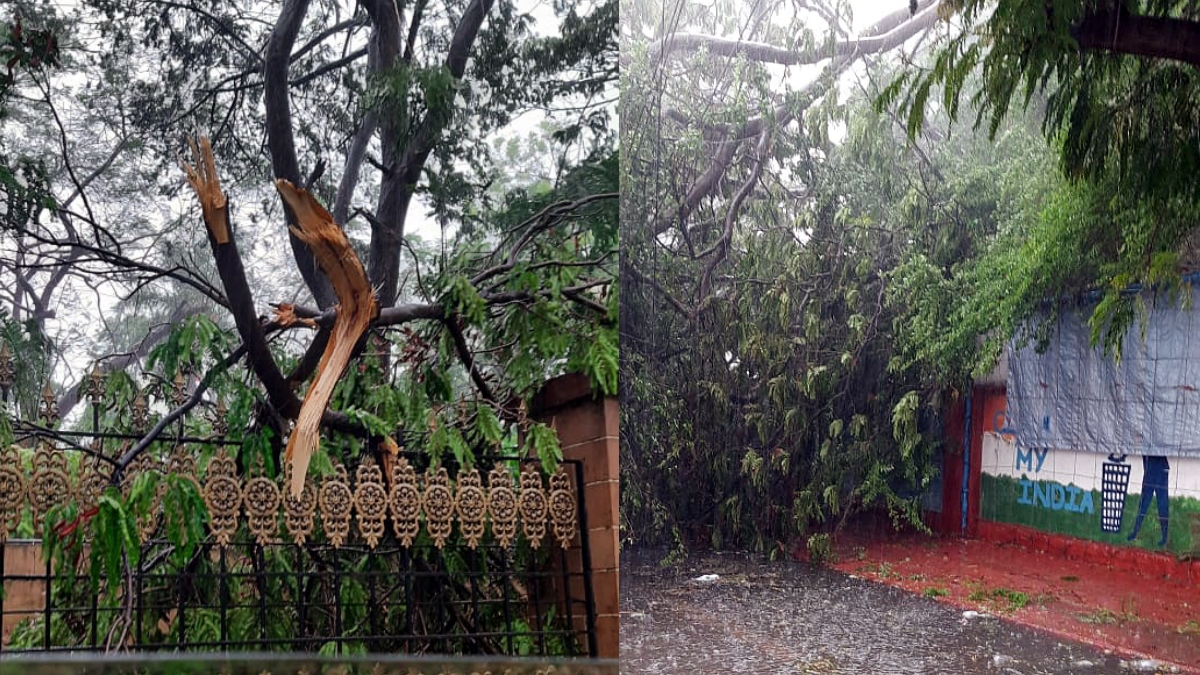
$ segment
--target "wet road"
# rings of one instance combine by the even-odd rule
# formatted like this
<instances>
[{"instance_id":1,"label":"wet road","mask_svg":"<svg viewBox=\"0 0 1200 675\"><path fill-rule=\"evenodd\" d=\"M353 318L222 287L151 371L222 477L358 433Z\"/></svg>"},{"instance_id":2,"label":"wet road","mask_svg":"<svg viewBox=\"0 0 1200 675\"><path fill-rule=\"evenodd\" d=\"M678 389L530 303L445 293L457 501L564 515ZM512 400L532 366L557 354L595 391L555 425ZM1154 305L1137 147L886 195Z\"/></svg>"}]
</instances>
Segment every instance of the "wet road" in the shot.
<instances>
[{"instance_id":1,"label":"wet road","mask_svg":"<svg viewBox=\"0 0 1200 675\"><path fill-rule=\"evenodd\" d=\"M1150 661L1127 661L1085 645L1070 642L987 615L965 617L963 611L930 599L804 563L763 563L756 558L733 554L696 555L680 567L659 568L659 554L622 550L621 595L621 675L690 673L835 674L987 674L1020 675L1082 673L1176 672ZM717 574L717 581L696 581L702 574Z\"/></svg>"}]
</instances>

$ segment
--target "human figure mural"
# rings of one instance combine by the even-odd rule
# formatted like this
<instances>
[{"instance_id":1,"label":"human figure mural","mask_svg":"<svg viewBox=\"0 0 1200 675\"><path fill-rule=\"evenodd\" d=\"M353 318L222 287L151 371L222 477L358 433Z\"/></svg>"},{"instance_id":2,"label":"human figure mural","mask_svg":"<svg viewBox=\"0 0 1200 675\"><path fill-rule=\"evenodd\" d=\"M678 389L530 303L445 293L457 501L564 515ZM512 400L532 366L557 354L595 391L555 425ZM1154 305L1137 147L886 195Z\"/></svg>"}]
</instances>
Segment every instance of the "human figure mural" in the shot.
<instances>
[{"instance_id":1,"label":"human figure mural","mask_svg":"<svg viewBox=\"0 0 1200 675\"><path fill-rule=\"evenodd\" d=\"M1151 498L1155 499L1157 505L1158 517L1161 529L1161 538L1157 546L1164 547L1168 544L1169 506L1168 486L1169 464L1166 456L1143 455L1143 478L1137 515L1133 529L1128 538L1129 542L1135 540L1140 530L1149 507Z\"/></svg>"},{"instance_id":2,"label":"human figure mural","mask_svg":"<svg viewBox=\"0 0 1200 675\"><path fill-rule=\"evenodd\" d=\"M981 514L984 519L1012 523L1065 535L1200 556L1200 458L1179 457L1147 448L1140 450L1146 454L1112 454L1105 456L1097 452L1018 444L1018 434L1005 410L988 414L990 420L981 445ZM1139 475L1136 456L1141 456L1141 471ZM1182 517L1185 527L1177 527Z\"/></svg>"}]
</instances>

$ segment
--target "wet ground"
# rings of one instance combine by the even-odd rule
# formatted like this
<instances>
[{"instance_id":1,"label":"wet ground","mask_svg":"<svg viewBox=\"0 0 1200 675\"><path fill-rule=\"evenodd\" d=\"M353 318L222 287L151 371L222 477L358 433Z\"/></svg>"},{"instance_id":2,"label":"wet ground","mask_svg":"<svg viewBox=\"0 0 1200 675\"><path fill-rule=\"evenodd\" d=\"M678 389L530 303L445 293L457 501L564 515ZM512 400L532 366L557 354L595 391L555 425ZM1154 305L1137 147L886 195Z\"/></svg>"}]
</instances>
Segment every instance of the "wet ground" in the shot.
<instances>
[{"instance_id":1,"label":"wet ground","mask_svg":"<svg viewBox=\"0 0 1200 675\"><path fill-rule=\"evenodd\" d=\"M621 591L621 674L664 673L860 674L865 673L953 675L985 674L1023 675L1077 673L1179 672L1175 669L1149 660L1125 659L1102 650L1010 622L991 613L966 611L930 598L804 562L766 562L757 557L738 554L697 554L678 567L659 567L660 552L622 550ZM703 575L717 575L716 580L696 580Z\"/></svg>"},{"instance_id":2,"label":"wet ground","mask_svg":"<svg viewBox=\"0 0 1200 675\"><path fill-rule=\"evenodd\" d=\"M970 539L887 533L877 529L846 532L839 539L835 569L922 595L936 593L939 601L967 609L998 611L1008 620L1071 640L1080 641L1135 659L1147 655L1179 667L1184 672L1200 674L1200 562L1184 562L1149 552L1130 557L1118 548L1095 547L1071 538L1023 539L1029 531L1013 532L1019 539Z\"/></svg>"}]
</instances>

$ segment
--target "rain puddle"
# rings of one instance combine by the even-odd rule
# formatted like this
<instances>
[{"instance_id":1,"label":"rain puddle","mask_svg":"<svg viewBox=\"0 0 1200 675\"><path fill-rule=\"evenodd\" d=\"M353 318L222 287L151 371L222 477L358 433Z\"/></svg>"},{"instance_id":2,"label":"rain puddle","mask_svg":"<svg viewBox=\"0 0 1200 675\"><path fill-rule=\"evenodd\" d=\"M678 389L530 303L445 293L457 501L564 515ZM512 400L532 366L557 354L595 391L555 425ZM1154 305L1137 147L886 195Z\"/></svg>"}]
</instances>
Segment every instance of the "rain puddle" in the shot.
<instances>
[{"instance_id":1,"label":"rain puddle","mask_svg":"<svg viewBox=\"0 0 1200 675\"><path fill-rule=\"evenodd\" d=\"M621 674L717 672L727 673L850 674L983 674L1024 675L1074 673L1176 672L1152 661L1126 661L1087 645L1071 642L985 614L968 613L937 601L805 563L765 563L754 557L737 554L697 554L680 567L660 568L661 552L622 551L620 591Z\"/></svg>"}]
</instances>

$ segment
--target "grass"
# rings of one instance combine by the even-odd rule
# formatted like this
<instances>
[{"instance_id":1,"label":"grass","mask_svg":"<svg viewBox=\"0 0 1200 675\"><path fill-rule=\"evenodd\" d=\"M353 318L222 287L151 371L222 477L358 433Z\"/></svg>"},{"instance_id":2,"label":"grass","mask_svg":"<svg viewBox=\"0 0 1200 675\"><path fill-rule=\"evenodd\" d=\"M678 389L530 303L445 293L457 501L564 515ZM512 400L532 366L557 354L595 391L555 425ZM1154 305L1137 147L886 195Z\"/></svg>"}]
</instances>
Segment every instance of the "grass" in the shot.
<instances>
[{"instance_id":1,"label":"grass","mask_svg":"<svg viewBox=\"0 0 1200 675\"><path fill-rule=\"evenodd\" d=\"M863 572L872 573L883 579L900 579L900 574L894 570L893 566L889 562L883 561L873 566L869 565L863 568Z\"/></svg>"},{"instance_id":2,"label":"grass","mask_svg":"<svg viewBox=\"0 0 1200 675\"><path fill-rule=\"evenodd\" d=\"M1181 625L1177 628L1179 633L1187 635L1200 635L1200 621L1192 619Z\"/></svg>"},{"instance_id":3,"label":"grass","mask_svg":"<svg viewBox=\"0 0 1200 675\"><path fill-rule=\"evenodd\" d=\"M1105 608L1102 608L1090 613L1080 614L1077 617L1080 622L1094 625L1113 624L1117 623L1121 619L1117 614Z\"/></svg>"},{"instance_id":4,"label":"grass","mask_svg":"<svg viewBox=\"0 0 1200 675\"><path fill-rule=\"evenodd\" d=\"M1133 596L1128 596L1122 600L1120 614L1106 608L1102 608L1090 613L1077 615L1078 620L1084 623L1095 624L1106 624L1125 623L1138 621L1139 617L1136 612ZM1179 629L1182 633L1192 625L1200 633L1200 625L1194 621L1190 621Z\"/></svg>"},{"instance_id":5,"label":"grass","mask_svg":"<svg viewBox=\"0 0 1200 675\"><path fill-rule=\"evenodd\" d=\"M931 599L948 596L949 593L947 589L935 587L927 587L922 591L922 595L927 598L931 598Z\"/></svg>"},{"instance_id":6,"label":"grass","mask_svg":"<svg viewBox=\"0 0 1200 675\"><path fill-rule=\"evenodd\" d=\"M1054 596L1049 593L1040 593L1032 597L1024 592L1002 587L986 589L975 584L973 589L967 596L968 601L982 604L993 610L1001 612L1014 612L1033 604L1044 606L1055 600Z\"/></svg>"}]
</instances>

